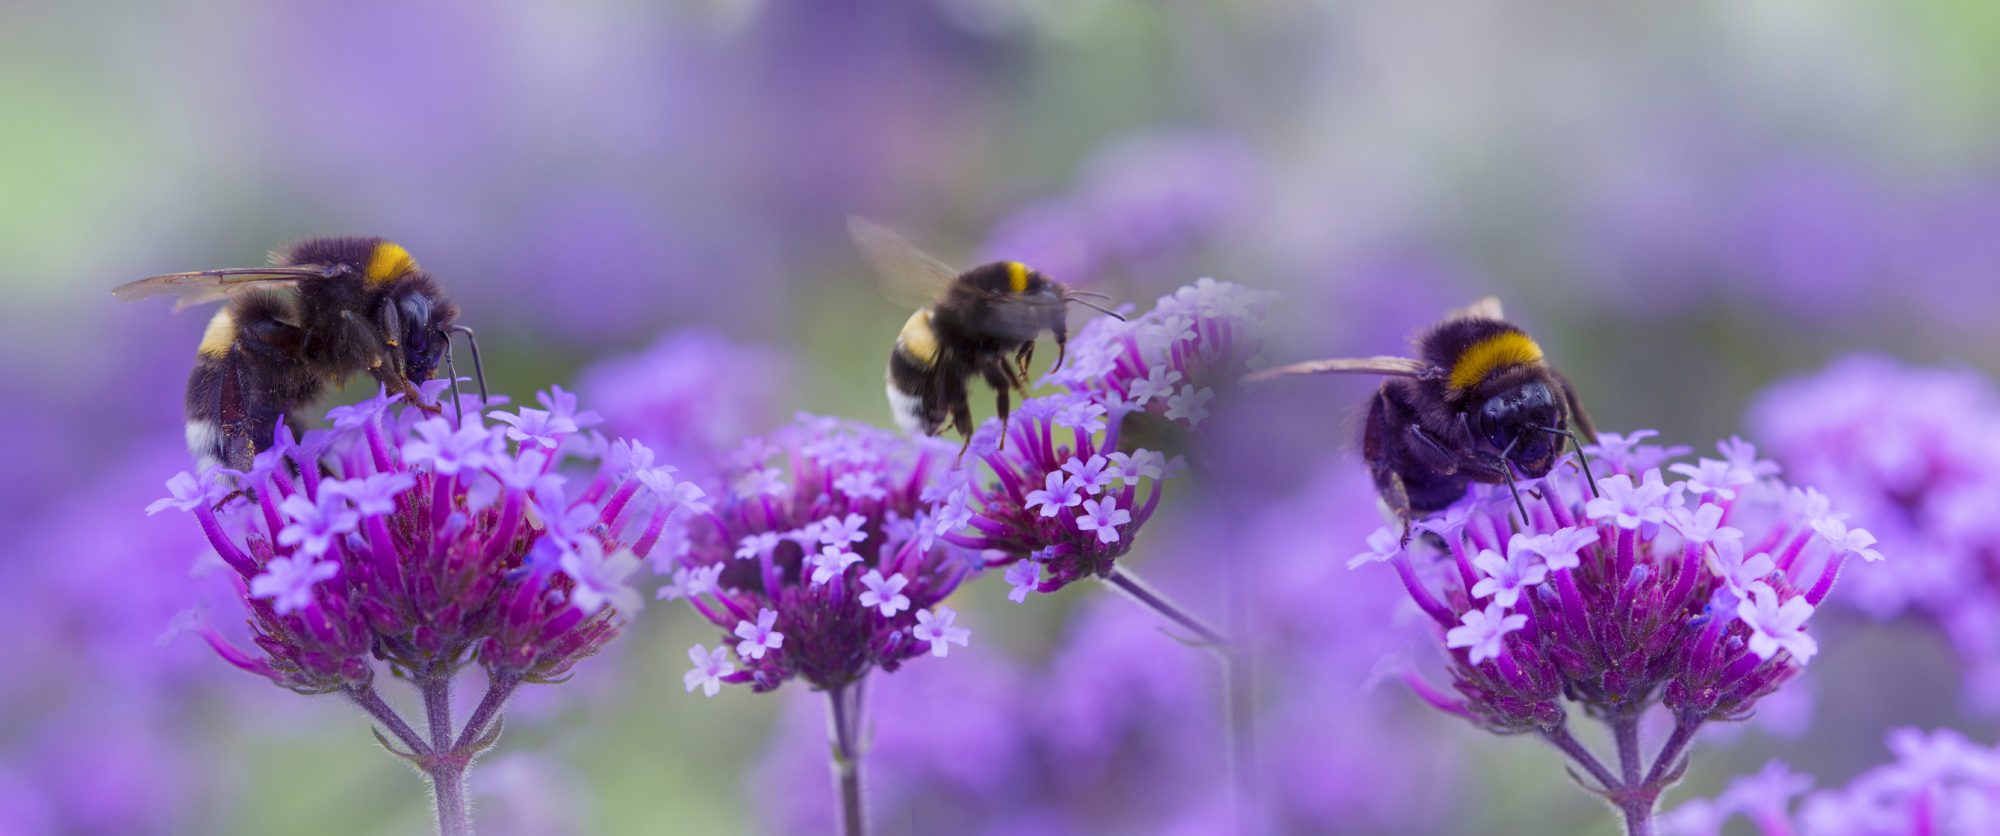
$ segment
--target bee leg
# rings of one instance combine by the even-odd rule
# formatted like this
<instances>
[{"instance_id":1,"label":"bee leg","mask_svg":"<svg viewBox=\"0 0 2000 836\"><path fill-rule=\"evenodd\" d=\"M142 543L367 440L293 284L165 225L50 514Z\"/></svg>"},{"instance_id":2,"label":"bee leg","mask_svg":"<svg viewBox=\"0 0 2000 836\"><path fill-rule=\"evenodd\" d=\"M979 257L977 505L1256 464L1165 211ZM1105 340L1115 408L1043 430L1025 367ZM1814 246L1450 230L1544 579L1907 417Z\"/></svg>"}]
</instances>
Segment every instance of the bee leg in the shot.
<instances>
[{"instance_id":1,"label":"bee leg","mask_svg":"<svg viewBox=\"0 0 2000 836\"><path fill-rule=\"evenodd\" d=\"M1593 444L1597 442L1597 433L1591 420L1581 404L1579 396L1573 384L1563 375L1551 369L1550 373L1562 390L1568 408L1570 420L1582 433L1583 437Z\"/></svg>"},{"instance_id":2,"label":"bee leg","mask_svg":"<svg viewBox=\"0 0 2000 836\"><path fill-rule=\"evenodd\" d=\"M1455 455L1441 442L1419 424L1411 423L1406 426L1404 434L1412 443L1406 447L1421 463L1436 470L1440 475L1453 475L1458 472L1460 457Z\"/></svg>"},{"instance_id":3,"label":"bee leg","mask_svg":"<svg viewBox=\"0 0 2000 836\"><path fill-rule=\"evenodd\" d=\"M395 341L381 336L375 329L354 315L352 311L342 311L342 316L349 326L362 336L365 344L377 347L377 353L369 368L370 374L390 393L404 395L408 403L431 415L442 414L441 406L425 402L420 392L408 379L402 371Z\"/></svg>"},{"instance_id":4,"label":"bee leg","mask_svg":"<svg viewBox=\"0 0 2000 836\"><path fill-rule=\"evenodd\" d=\"M1031 340L1023 343L1016 353L1016 363L1018 370L1017 385L1021 385L1022 390L1025 395L1026 387L1022 383L1028 378L1034 352L1035 342Z\"/></svg>"},{"instance_id":5,"label":"bee leg","mask_svg":"<svg viewBox=\"0 0 2000 836\"><path fill-rule=\"evenodd\" d=\"M969 447L970 441L974 433L974 425L969 402L962 385L958 388L957 396L950 406L952 426L964 438L959 455L961 460Z\"/></svg>"},{"instance_id":6,"label":"bee leg","mask_svg":"<svg viewBox=\"0 0 2000 836\"><path fill-rule=\"evenodd\" d=\"M998 448L1004 451L1011 405L1011 388L1021 385L1013 375L1004 358L995 356L983 369L983 375L987 383L996 391L996 410L1001 423Z\"/></svg>"},{"instance_id":7,"label":"bee leg","mask_svg":"<svg viewBox=\"0 0 2000 836\"><path fill-rule=\"evenodd\" d=\"M1398 434L1392 429L1391 415L1401 415L1404 411L1392 401L1385 386L1371 401L1363 432L1363 452L1381 500L1401 524L1400 541L1406 545L1412 536L1412 508L1406 485L1396 467L1395 459L1402 445Z\"/></svg>"}]
</instances>

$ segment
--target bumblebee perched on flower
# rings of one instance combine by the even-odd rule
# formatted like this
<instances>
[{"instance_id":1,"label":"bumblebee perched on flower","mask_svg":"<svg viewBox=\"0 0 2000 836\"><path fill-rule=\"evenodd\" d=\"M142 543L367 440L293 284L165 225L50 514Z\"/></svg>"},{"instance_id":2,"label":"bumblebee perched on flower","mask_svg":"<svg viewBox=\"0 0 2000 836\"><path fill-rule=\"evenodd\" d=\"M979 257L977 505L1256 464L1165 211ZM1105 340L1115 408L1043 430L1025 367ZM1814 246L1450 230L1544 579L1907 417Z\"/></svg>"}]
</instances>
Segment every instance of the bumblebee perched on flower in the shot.
<instances>
[{"instance_id":1,"label":"bumblebee perched on flower","mask_svg":"<svg viewBox=\"0 0 2000 836\"><path fill-rule=\"evenodd\" d=\"M1489 297L1450 314L1415 340L1418 358L1382 357L1312 361L1264 370L1248 376L1249 382L1303 374L1352 373L1389 375L1372 399L1362 434L1363 452L1382 500L1405 525L1406 538L1411 515L1440 511L1463 496L1470 482L1506 483L1513 489L1516 471L1530 479L1547 475L1560 456L1563 438L1581 445L1571 423L1594 442L1596 433L1570 381L1547 363L1540 347L1521 329L1505 321L1499 300ZM1596 486L1586 463L1580 460L1594 493ZM1526 512L1516 489L1514 498L1525 519Z\"/></svg>"},{"instance_id":2,"label":"bumblebee perched on flower","mask_svg":"<svg viewBox=\"0 0 2000 836\"><path fill-rule=\"evenodd\" d=\"M448 364L450 336L472 331L455 323L460 310L402 246L374 236L303 239L271 253L269 267L220 269L154 276L114 288L114 296L129 301L164 294L179 296L175 310L216 301L228 302L208 321L186 391L186 440L202 468L218 463L246 471L259 448L270 445L280 417L314 401L327 387L340 385L355 372L367 371L387 389L434 413L438 407L422 403L414 383L431 379L442 357Z\"/></svg>"},{"instance_id":3,"label":"bumblebee perched on flower","mask_svg":"<svg viewBox=\"0 0 2000 836\"><path fill-rule=\"evenodd\" d=\"M992 262L961 272L947 266L885 228L862 219L849 218L849 230L858 247L882 277L892 296L922 305L903 325L891 353L886 374L889 405L898 426L910 434L935 435L949 422L969 444L974 429L966 386L969 377L979 373L997 393L997 412L1004 426L1010 411L1012 389L1026 393L1026 379L1037 339L1045 330L1053 334L1059 353L1054 369L1062 366L1068 331L1068 303L1077 303L1121 319L1120 315L1088 300L1108 298L1096 292L1074 290L1017 261Z\"/></svg>"}]
</instances>

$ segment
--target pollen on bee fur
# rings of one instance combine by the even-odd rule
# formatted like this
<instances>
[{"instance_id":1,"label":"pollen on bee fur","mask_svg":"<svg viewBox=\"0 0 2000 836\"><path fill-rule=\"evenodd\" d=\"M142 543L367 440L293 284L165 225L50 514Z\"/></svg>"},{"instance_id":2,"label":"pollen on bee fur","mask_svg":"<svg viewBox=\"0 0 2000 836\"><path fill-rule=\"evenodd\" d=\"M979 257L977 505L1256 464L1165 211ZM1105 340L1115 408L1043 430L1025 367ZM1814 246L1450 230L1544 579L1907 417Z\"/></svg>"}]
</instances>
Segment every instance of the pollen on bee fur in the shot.
<instances>
[{"instance_id":1,"label":"pollen on bee fur","mask_svg":"<svg viewBox=\"0 0 2000 836\"><path fill-rule=\"evenodd\" d=\"M417 269L413 256L403 247L393 242L381 241L375 248L366 269L366 281L372 284L395 280Z\"/></svg>"}]
</instances>

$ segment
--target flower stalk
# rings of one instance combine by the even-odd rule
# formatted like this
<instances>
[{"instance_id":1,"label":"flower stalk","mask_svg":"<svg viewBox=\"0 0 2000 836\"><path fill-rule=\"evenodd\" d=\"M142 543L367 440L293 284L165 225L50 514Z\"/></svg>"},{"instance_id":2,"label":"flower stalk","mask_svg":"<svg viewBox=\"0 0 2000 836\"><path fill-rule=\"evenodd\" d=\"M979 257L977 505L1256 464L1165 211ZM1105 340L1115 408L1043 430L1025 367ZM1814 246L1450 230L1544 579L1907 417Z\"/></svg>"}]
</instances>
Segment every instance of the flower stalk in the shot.
<instances>
[{"instance_id":1,"label":"flower stalk","mask_svg":"<svg viewBox=\"0 0 2000 836\"><path fill-rule=\"evenodd\" d=\"M843 836L863 836L866 832L866 808L862 771L861 731L864 725L863 684L858 681L853 684L826 689L831 770L838 802L838 825Z\"/></svg>"}]
</instances>

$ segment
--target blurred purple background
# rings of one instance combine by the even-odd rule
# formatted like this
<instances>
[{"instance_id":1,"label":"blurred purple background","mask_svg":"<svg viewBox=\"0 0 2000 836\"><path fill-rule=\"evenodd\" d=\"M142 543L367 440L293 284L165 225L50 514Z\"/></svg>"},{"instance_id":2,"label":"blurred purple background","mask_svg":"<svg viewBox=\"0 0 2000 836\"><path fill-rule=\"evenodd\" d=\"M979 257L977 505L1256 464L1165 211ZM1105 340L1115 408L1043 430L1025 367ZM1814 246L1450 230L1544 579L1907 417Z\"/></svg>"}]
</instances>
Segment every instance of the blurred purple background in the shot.
<instances>
[{"instance_id":1,"label":"blurred purple background","mask_svg":"<svg viewBox=\"0 0 2000 836\"><path fill-rule=\"evenodd\" d=\"M885 423L880 367L904 311L883 301L844 236L846 214L880 218L951 261L1008 256L1139 305L1205 274L1286 294L1267 349L1273 360L1392 352L1446 309L1492 292L1579 385L1601 428L1657 427L1675 444L1744 433L1844 502L1908 502L1873 470L1900 439L1967 438L1923 454L2000 485L1991 427L2000 349L2000 10L1937 0L1653 8L1144 3L1127 0L624 4L500 8L371 2L142 6L106 15L72 4L29 2L0 7L0 391L17 416L0 498L0 563L17 579L0 619L0 833L422 833L425 802L336 700L299 700L236 672L170 629L178 612L226 597L188 521L141 514L184 460L180 397L204 315L113 302L109 287L155 272L257 264L270 247L312 233L380 234L403 243L446 284L480 334L494 386L516 396L560 382L686 467L803 409ZM1177 496L1132 555L1133 566L1200 611L1216 555L1235 555L1261 618L1280 629L1258 687L1271 820L1291 832L1600 832L1610 820L1533 741L1489 739L1371 676L1384 653L1428 654L1388 573L1344 569L1377 519L1352 443L1365 382L1313 380L1263 402L1236 470L1258 477L1222 496ZM998 578L971 583L953 602L980 631L963 657L878 681L875 801L887 832L1202 832L1224 820L1215 665L1160 634L1148 615L1093 587L1013 605ZM488 832L795 832L819 827L831 803L815 705L798 695L688 698L677 680L697 619L661 606L560 693L523 694L501 753L474 782ZM1851 610L1827 621L1796 712L1709 740L1679 798L1710 794L1779 756L1835 786L1883 761L1888 729L1949 727L1990 746L1998 611L1981 600ZM1960 394L1926 394L1828 441L1776 416L1790 390L1758 393L1860 350L1884 356L1871 397L1890 403L1918 385L1905 364L1946 368ZM1892 560L1999 600L1992 543L1915 517L1876 523Z\"/></svg>"}]
</instances>

